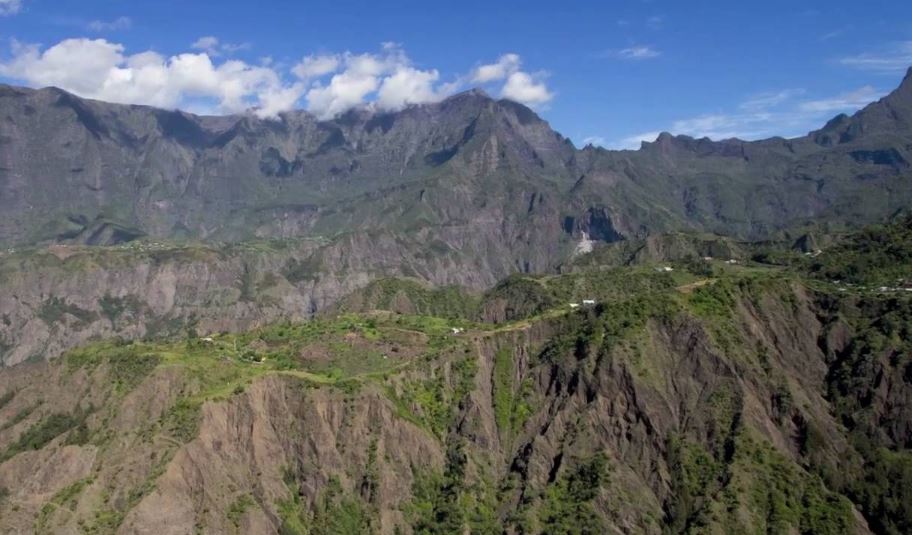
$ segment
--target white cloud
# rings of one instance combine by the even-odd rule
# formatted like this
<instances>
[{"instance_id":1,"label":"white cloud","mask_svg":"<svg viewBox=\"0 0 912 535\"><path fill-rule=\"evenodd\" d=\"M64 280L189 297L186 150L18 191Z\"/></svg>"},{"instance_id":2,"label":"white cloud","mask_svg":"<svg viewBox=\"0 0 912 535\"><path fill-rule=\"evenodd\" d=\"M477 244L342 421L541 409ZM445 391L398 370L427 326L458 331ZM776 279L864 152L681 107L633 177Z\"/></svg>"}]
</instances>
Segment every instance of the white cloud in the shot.
<instances>
[{"instance_id":1,"label":"white cloud","mask_svg":"<svg viewBox=\"0 0 912 535\"><path fill-rule=\"evenodd\" d=\"M330 55L312 55L306 56L297 64L292 68L292 72L301 79L306 79L317 78L337 71L341 62L340 56L335 54Z\"/></svg>"},{"instance_id":2,"label":"white cloud","mask_svg":"<svg viewBox=\"0 0 912 535\"><path fill-rule=\"evenodd\" d=\"M371 75L363 75L347 71L333 76L329 84L325 86L319 84L307 92L308 110L314 113L319 119L328 119L364 103L367 96L375 91L379 85L378 77Z\"/></svg>"},{"instance_id":3,"label":"white cloud","mask_svg":"<svg viewBox=\"0 0 912 535\"><path fill-rule=\"evenodd\" d=\"M750 111L759 111L766 110L780 106L795 97L804 93L804 89L787 89L779 91L760 93L753 96L739 105L739 109Z\"/></svg>"},{"instance_id":4,"label":"white cloud","mask_svg":"<svg viewBox=\"0 0 912 535\"><path fill-rule=\"evenodd\" d=\"M437 70L423 70L415 68L406 54L398 45L386 43L380 53L328 55L306 57L291 70L302 80L313 78L318 79L306 95L307 109L322 119L328 119L355 107L371 103L381 110L396 110L409 105L438 101L456 89L452 84L435 85L440 77ZM318 78L330 74L331 78L325 83Z\"/></svg>"},{"instance_id":5,"label":"white cloud","mask_svg":"<svg viewBox=\"0 0 912 535\"><path fill-rule=\"evenodd\" d=\"M19 12L22 4L21 0L0 0L0 16L3 16L15 14Z\"/></svg>"},{"instance_id":6,"label":"white cloud","mask_svg":"<svg viewBox=\"0 0 912 535\"><path fill-rule=\"evenodd\" d=\"M627 60L643 60L655 58L661 55L662 53L650 46L642 45L638 45L619 50L613 54L614 56L620 59Z\"/></svg>"},{"instance_id":7,"label":"white cloud","mask_svg":"<svg viewBox=\"0 0 912 535\"><path fill-rule=\"evenodd\" d=\"M132 25L132 20L128 17L122 16L110 21L94 20L89 22L87 26L89 30L96 32L116 31L129 29Z\"/></svg>"},{"instance_id":8,"label":"white cloud","mask_svg":"<svg viewBox=\"0 0 912 535\"><path fill-rule=\"evenodd\" d=\"M833 97L816 100L807 101L800 104L799 109L806 112L835 112L858 109L879 98L882 94L871 86L864 86L859 89L838 95Z\"/></svg>"},{"instance_id":9,"label":"white cloud","mask_svg":"<svg viewBox=\"0 0 912 535\"><path fill-rule=\"evenodd\" d=\"M481 84L505 80L500 92L502 97L519 102L526 105L535 106L549 102L554 97L543 80L543 73L531 74L522 70L522 61L520 55L513 53L501 55L496 62L479 66L471 74L469 78L471 82Z\"/></svg>"},{"instance_id":10,"label":"white cloud","mask_svg":"<svg viewBox=\"0 0 912 535\"><path fill-rule=\"evenodd\" d=\"M502 80L506 78L511 74L518 71L521 65L521 60L520 56L514 53L503 54L495 63L478 66L473 74L472 78L472 82L477 83L485 83Z\"/></svg>"},{"instance_id":11,"label":"white cloud","mask_svg":"<svg viewBox=\"0 0 912 535\"><path fill-rule=\"evenodd\" d=\"M605 146L606 142L605 138L601 136L589 136L582 139L583 146L589 145L598 146Z\"/></svg>"},{"instance_id":12,"label":"white cloud","mask_svg":"<svg viewBox=\"0 0 912 535\"><path fill-rule=\"evenodd\" d=\"M397 110L412 105L439 101L477 79L503 83L500 96L534 106L549 102L554 96L545 83L543 73L531 74L521 70L521 60L517 54L503 54L493 68L480 67L455 80L441 81L440 71L416 67L399 45L387 43L376 53L345 53L304 56L300 62L289 68L265 58L255 64L235 59L222 59L222 53L244 46L222 43L216 36L203 36L190 45L196 51L167 56L151 51L129 54L123 45L103 39L74 38L62 41L48 48L13 41L10 59L0 62L0 76L20 81L33 86L56 86L84 97L120 103L145 104L166 108L191 107L201 113L235 113L251 109L260 116L271 117L304 103L307 110L321 119L329 119L356 107L364 106L384 110Z\"/></svg>"},{"instance_id":13,"label":"white cloud","mask_svg":"<svg viewBox=\"0 0 912 535\"><path fill-rule=\"evenodd\" d=\"M540 105L548 102L553 98L553 94L548 90L544 82L538 81L531 75L522 71L518 71L510 74L501 92L503 97L528 105Z\"/></svg>"},{"instance_id":14,"label":"white cloud","mask_svg":"<svg viewBox=\"0 0 912 535\"><path fill-rule=\"evenodd\" d=\"M238 51L246 50L252 47L249 43L222 43L217 37L211 36L203 36L190 45L192 49L204 51L211 57L217 57L223 54L232 54Z\"/></svg>"},{"instance_id":15,"label":"white cloud","mask_svg":"<svg viewBox=\"0 0 912 535\"><path fill-rule=\"evenodd\" d=\"M841 58L838 62L849 67L889 74L903 72L912 65L912 41L902 41L894 44L877 52L872 52Z\"/></svg>"},{"instance_id":16,"label":"white cloud","mask_svg":"<svg viewBox=\"0 0 912 535\"><path fill-rule=\"evenodd\" d=\"M836 113L852 113L880 97L883 93L870 86L865 86L856 90L831 97L812 100L796 101L795 96L803 94L803 90L792 89L758 95L741 103L738 107L740 111L733 113L711 113L674 121L665 130L677 135L682 134L697 138L709 137L716 140L733 138L746 139L761 139L779 135L786 137L801 135L820 127ZM660 131L650 131L620 139L610 145L615 148L626 149L639 148L641 141L654 141Z\"/></svg>"},{"instance_id":17,"label":"white cloud","mask_svg":"<svg viewBox=\"0 0 912 535\"><path fill-rule=\"evenodd\" d=\"M260 115L267 116L291 107L297 99L290 99L296 91L299 98L303 87L285 85L278 74L270 68L250 65L235 59L216 65L207 53L186 53L167 58L151 51L126 56L123 45L100 39L67 39L43 51L38 46L13 43L13 59L0 65L0 75L24 81L32 85L60 87L84 97L122 103L137 103L169 108L177 107L193 97L212 100L217 111L233 113L261 105ZM280 110L278 103L289 104Z\"/></svg>"},{"instance_id":18,"label":"white cloud","mask_svg":"<svg viewBox=\"0 0 912 535\"><path fill-rule=\"evenodd\" d=\"M439 100L443 96L435 90L434 85L440 76L436 70L423 71L408 67L399 67L392 75L384 79L378 93L377 105L383 109L399 109L408 105Z\"/></svg>"},{"instance_id":19,"label":"white cloud","mask_svg":"<svg viewBox=\"0 0 912 535\"><path fill-rule=\"evenodd\" d=\"M290 86L268 88L258 95L259 105L256 110L258 116L267 118L272 117L276 117L279 113L290 110L294 108L304 92L304 85L297 83Z\"/></svg>"},{"instance_id":20,"label":"white cloud","mask_svg":"<svg viewBox=\"0 0 912 535\"><path fill-rule=\"evenodd\" d=\"M205 36L201 37L191 44L191 48L199 50L208 51L217 49L219 42L218 38L211 36Z\"/></svg>"}]
</instances>

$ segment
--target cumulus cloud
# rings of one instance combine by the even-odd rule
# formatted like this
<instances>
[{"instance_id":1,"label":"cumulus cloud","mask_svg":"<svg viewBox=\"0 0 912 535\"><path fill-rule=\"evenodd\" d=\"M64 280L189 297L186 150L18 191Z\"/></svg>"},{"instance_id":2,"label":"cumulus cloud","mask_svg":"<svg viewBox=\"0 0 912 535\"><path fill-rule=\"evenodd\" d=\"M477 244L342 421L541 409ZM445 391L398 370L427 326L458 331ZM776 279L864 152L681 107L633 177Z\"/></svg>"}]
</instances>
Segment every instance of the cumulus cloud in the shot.
<instances>
[{"instance_id":1,"label":"cumulus cloud","mask_svg":"<svg viewBox=\"0 0 912 535\"><path fill-rule=\"evenodd\" d=\"M408 67L400 66L389 76L384 79L378 93L377 104L384 109L398 109L408 105L439 100L443 95L435 89L434 85L439 78L439 74L436 70L424 71Z\"/></svg>"},{"instance_id":2,"label":"cumulus cloud","mask_svg":"<svg viewBox=\"0 0 912 535\"><path fill-rule=\"evenodd\" d=\"M532 106L538 106L549 102L553 97L553 93L549 91L541 73L533 74L521 70L522 64L521 57L514 53L503 54L495 63L481 65L474 70L470 77L471 82L481 84L500 81L505 81L499 93L502 97Z\"/></svg>"},{"instance_id":3,"label":"cumulus cloud","mask_svg":"<svg viewBox=\"0 0 912 535\"><path fill-rule=\"evenodd\" d=\"M126 56L123 45L100 39L66 39L43 51L36 45L25 45L13 42L13 59L0 65L0 75L40 86L57 86L85 97L121 103L137 103L169 108L177 107L191 98L211 99L217 111L232 113L259 106L258 113L266 117L279 112L278 102L292 105L304 88L299 85L285 85L275 71L266 67L254 66L235 60L226 61L216 65L207 53L187 53L166 57L151 51Z\"/></svg>"},{"instance_id":4,"label":"cumulus cloud","mask_svg":"<svg viewBox=\"0 0 912 535\"><path fill-rule=\"evenodd\" d=\"M110 21L96 20L90 21L87 25L88 29L95 32L115 31L126 30L132 27L132 19L126 16L122 16Z\"/></svg>"},{"instance_id":5,"label":"cumulus cloud","mask_svg":"<svg viewBox=\"0 0 912 535\"><path fill-rule=\"evenodd\" d=\"M439 73L435 70L424 70L416 68L402 49L396 44L386 43L379 53L308 56L292 68L292 72L302 80L317 79L306 93L307 108L320 118L330 118L357 106L370 104L381 110L397 110L409 105L438 101L454 91L451 84L438 85ZM331 74L328 83L320 79Z\"/></svg>"},{"instance_id":6,"label":"cumulus cloud","mask_svg":"<svg viewBox=\"0 0 912 535\"><path fill-rule=\"evenodd\" d=\"M0 16L3 16L15 14L19 12L22 4L21 0L0 0Z\"/></svg>"},{"instance_id":7,"label":"cumulus cloud","mask_svg":"<svg viewBox=\"0 0 912 535\"><path fill-rule=\"evenodd\" d=\"M331 54L333 55L310 55L306 56L297 64L292 68L292 72L301 79L308 79L320 77L335 72L341 63L341 59L339 55Z\"/></svg>"},{"instance_id":8,"label":"cumulus cloud","mask_svg":"<svg viewBox=\"0 0 912 535\"><path fill-rule=\"evenodd\" d=\"M521 60L520 56L514 53L509 53L501 56L495 63L483 65L477 67L471 80L476 83L485 83L502 80L508 77L509 75L519 71L521 64Z\"/></svg>"},{"instance_id":9,"label":"cumulus cloud","mask_svg":"<svg viewBox=\"0 0 912 535\"><path fill-rule=\"evenodd\" d=\"M535 80L531 74L519 71L509 75L501 93L503 97L519 102L530 105L540 105L548 102L553 98L553 94L548 90L544 82Z\"/></svg>"},{"instance_id":10,"label":"cumulus cloud","mask_svg":"<svg viewBox=\"0 0 912 535\"><path fill-rule=\"evenodd\" d=\"M522 70L520 56L506 53L495 64L481 66L454 80L443 81L438 70L416 66L400 46L393 43L385 43L378 52L307 55L290 68L263 58L258 65L222 56L247 45L227 45L214 36L203 36L190 45L194 51L168 56L152 51L128 53L123 45L103 39L74 38L65 40L47 48L13 41L10 58L0 62L0 76L21 81L33 86L56 86L84 97L121 103L144 104L167 108L192 106L198 112L235 113L250 109L262 117L272 117L302 104L320 119L330 119L357 106L381 110L398 110L408 106L438 101L472 83L502 83L501 96L534 106L546 103L553 98L540 73L531 74Z\"/></svg>"}]
</instances>

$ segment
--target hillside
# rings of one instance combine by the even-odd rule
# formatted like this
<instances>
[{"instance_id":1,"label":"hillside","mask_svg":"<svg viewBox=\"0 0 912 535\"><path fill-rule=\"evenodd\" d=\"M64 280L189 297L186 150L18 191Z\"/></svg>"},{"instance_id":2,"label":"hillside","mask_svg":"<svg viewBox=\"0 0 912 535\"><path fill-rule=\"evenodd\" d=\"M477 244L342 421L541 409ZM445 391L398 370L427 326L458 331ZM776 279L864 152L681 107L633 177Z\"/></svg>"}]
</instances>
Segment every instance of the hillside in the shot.
<instances>
[{"instance_id":1,"label":"hillside","mask_svg":"<svg viewBox=\"0 0 912 535\"><path fill-rule=\"evenodd\" d=\"M108 340L89 343L52 362L24 364L0 372L0 522L15 531L107 533L290 533L429 532L524 533L697 532L904 533L912 529L912 479L910 390L912 294L849 286L795 268L713 261L699 269L655 270L663 264L585 269L562 275L511 277L482 295L430 289L409 281L388 281L343 301L350 307L307 322L281 322L242 333L201 336L191 328L169 341ZM413 307L400 313L373 310L389 303ZM568 304L591 298L598 304L574 309Z\"/></svg>"}]
</instances>

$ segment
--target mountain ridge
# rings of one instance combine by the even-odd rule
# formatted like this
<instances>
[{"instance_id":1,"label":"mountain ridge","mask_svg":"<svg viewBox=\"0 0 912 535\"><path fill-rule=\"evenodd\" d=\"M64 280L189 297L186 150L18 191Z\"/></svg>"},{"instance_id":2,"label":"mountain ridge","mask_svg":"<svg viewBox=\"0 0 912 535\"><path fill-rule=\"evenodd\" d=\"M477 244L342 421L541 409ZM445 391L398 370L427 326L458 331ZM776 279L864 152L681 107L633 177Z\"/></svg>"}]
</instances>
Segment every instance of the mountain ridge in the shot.
<instances>
[{"instance_id":1,"label":"mountain ridge","mask_svg":"<svg viewBox=\"0 0 912 535\"><path fill-rule=\"evenodd\" d=\"M0 204L12 218L0 225L0 245L64 242L87 232L85 223L102 218L143 235L161 238L189 237L234 241L258 237L294 237L372 228L393 230L412 217L396 210L410 210L428 230L452 220L482 217L478 210L490 201L499 203L498 211L519 217L551 188L551 213L546 216L552 240L576 240L580 236L561 237L559 228L567 216L580 221L593 211L603 211L615 230L605 235L634 237L674 230L702 230L758 239L815 217L853 225L874 222L886 214L871 203L857 214L847 214L859 192L853 177L875 178L904 200L909 194L907 183L890 178L910 162L906 141L912 128L905 118L910 82L908 76L895 92L846 119L836 117L821 129L794 139L773 138L756 141L696 139L664 133L634 152L575 147L526 106L471 90L436 103L409 107L399 112L352 110L330 121L319 121L305 111L292 111L273 121L251 115L202 116L135 105L116 105L82 99L58 89L29 90L4 86L0 104L7 117L0 130ZM766 188L777 213L743 210L750 220L735 222L713 205L715 196L728 196L740 204ZM427 200L420 182L435 188L455 187L470 195ZM802 181L818 182L817 190L802 191L813 204L801 206L793 198ZM526 189L522 203L511 193L496 191L502 187ZM364 213L364 222L341 215L339 211ZM601 183L594 189L582 188L588 180ZM837 184L832 192L820 186L825 182ZM842 153L853 142L860 149Z\"/></svg>"}]
</instances>

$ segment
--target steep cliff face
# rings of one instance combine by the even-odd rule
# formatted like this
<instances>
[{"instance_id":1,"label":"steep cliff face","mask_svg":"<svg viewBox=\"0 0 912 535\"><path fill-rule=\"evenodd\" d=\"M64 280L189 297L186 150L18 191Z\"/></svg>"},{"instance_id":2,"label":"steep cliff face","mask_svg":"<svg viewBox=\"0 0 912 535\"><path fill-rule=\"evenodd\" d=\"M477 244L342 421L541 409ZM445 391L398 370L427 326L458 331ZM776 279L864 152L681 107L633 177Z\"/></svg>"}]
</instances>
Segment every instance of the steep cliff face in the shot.
<instances>
[{"instance_id":1,"label":"steep cliff face","mask_svg":"<svg viewBox=\"0 0 912 535\"><path fill-rule=\"evenodd\" d=\"M95 343L52 363L17 366L2 372L0 455L0 519L12 529L135 533L314 532L411 532L423 529L560 533L572 526L592 532L737 531L750 527L775 532L902 532L911 520L900 504L908 503L908 487L878 484L872 475L885 466L899 477L908 477L909 411L909 299L904 294L846 293L776 272L732 269L710 282L692 277L668 287L669 275L651 271L652 289L599 300L597 306L573 311L561 303L530 318L494 325L377 312L278 325L245 334L163 343ZM545 285L598 291L599 272L551 279Z\"/></svg>"}]
</instances>

